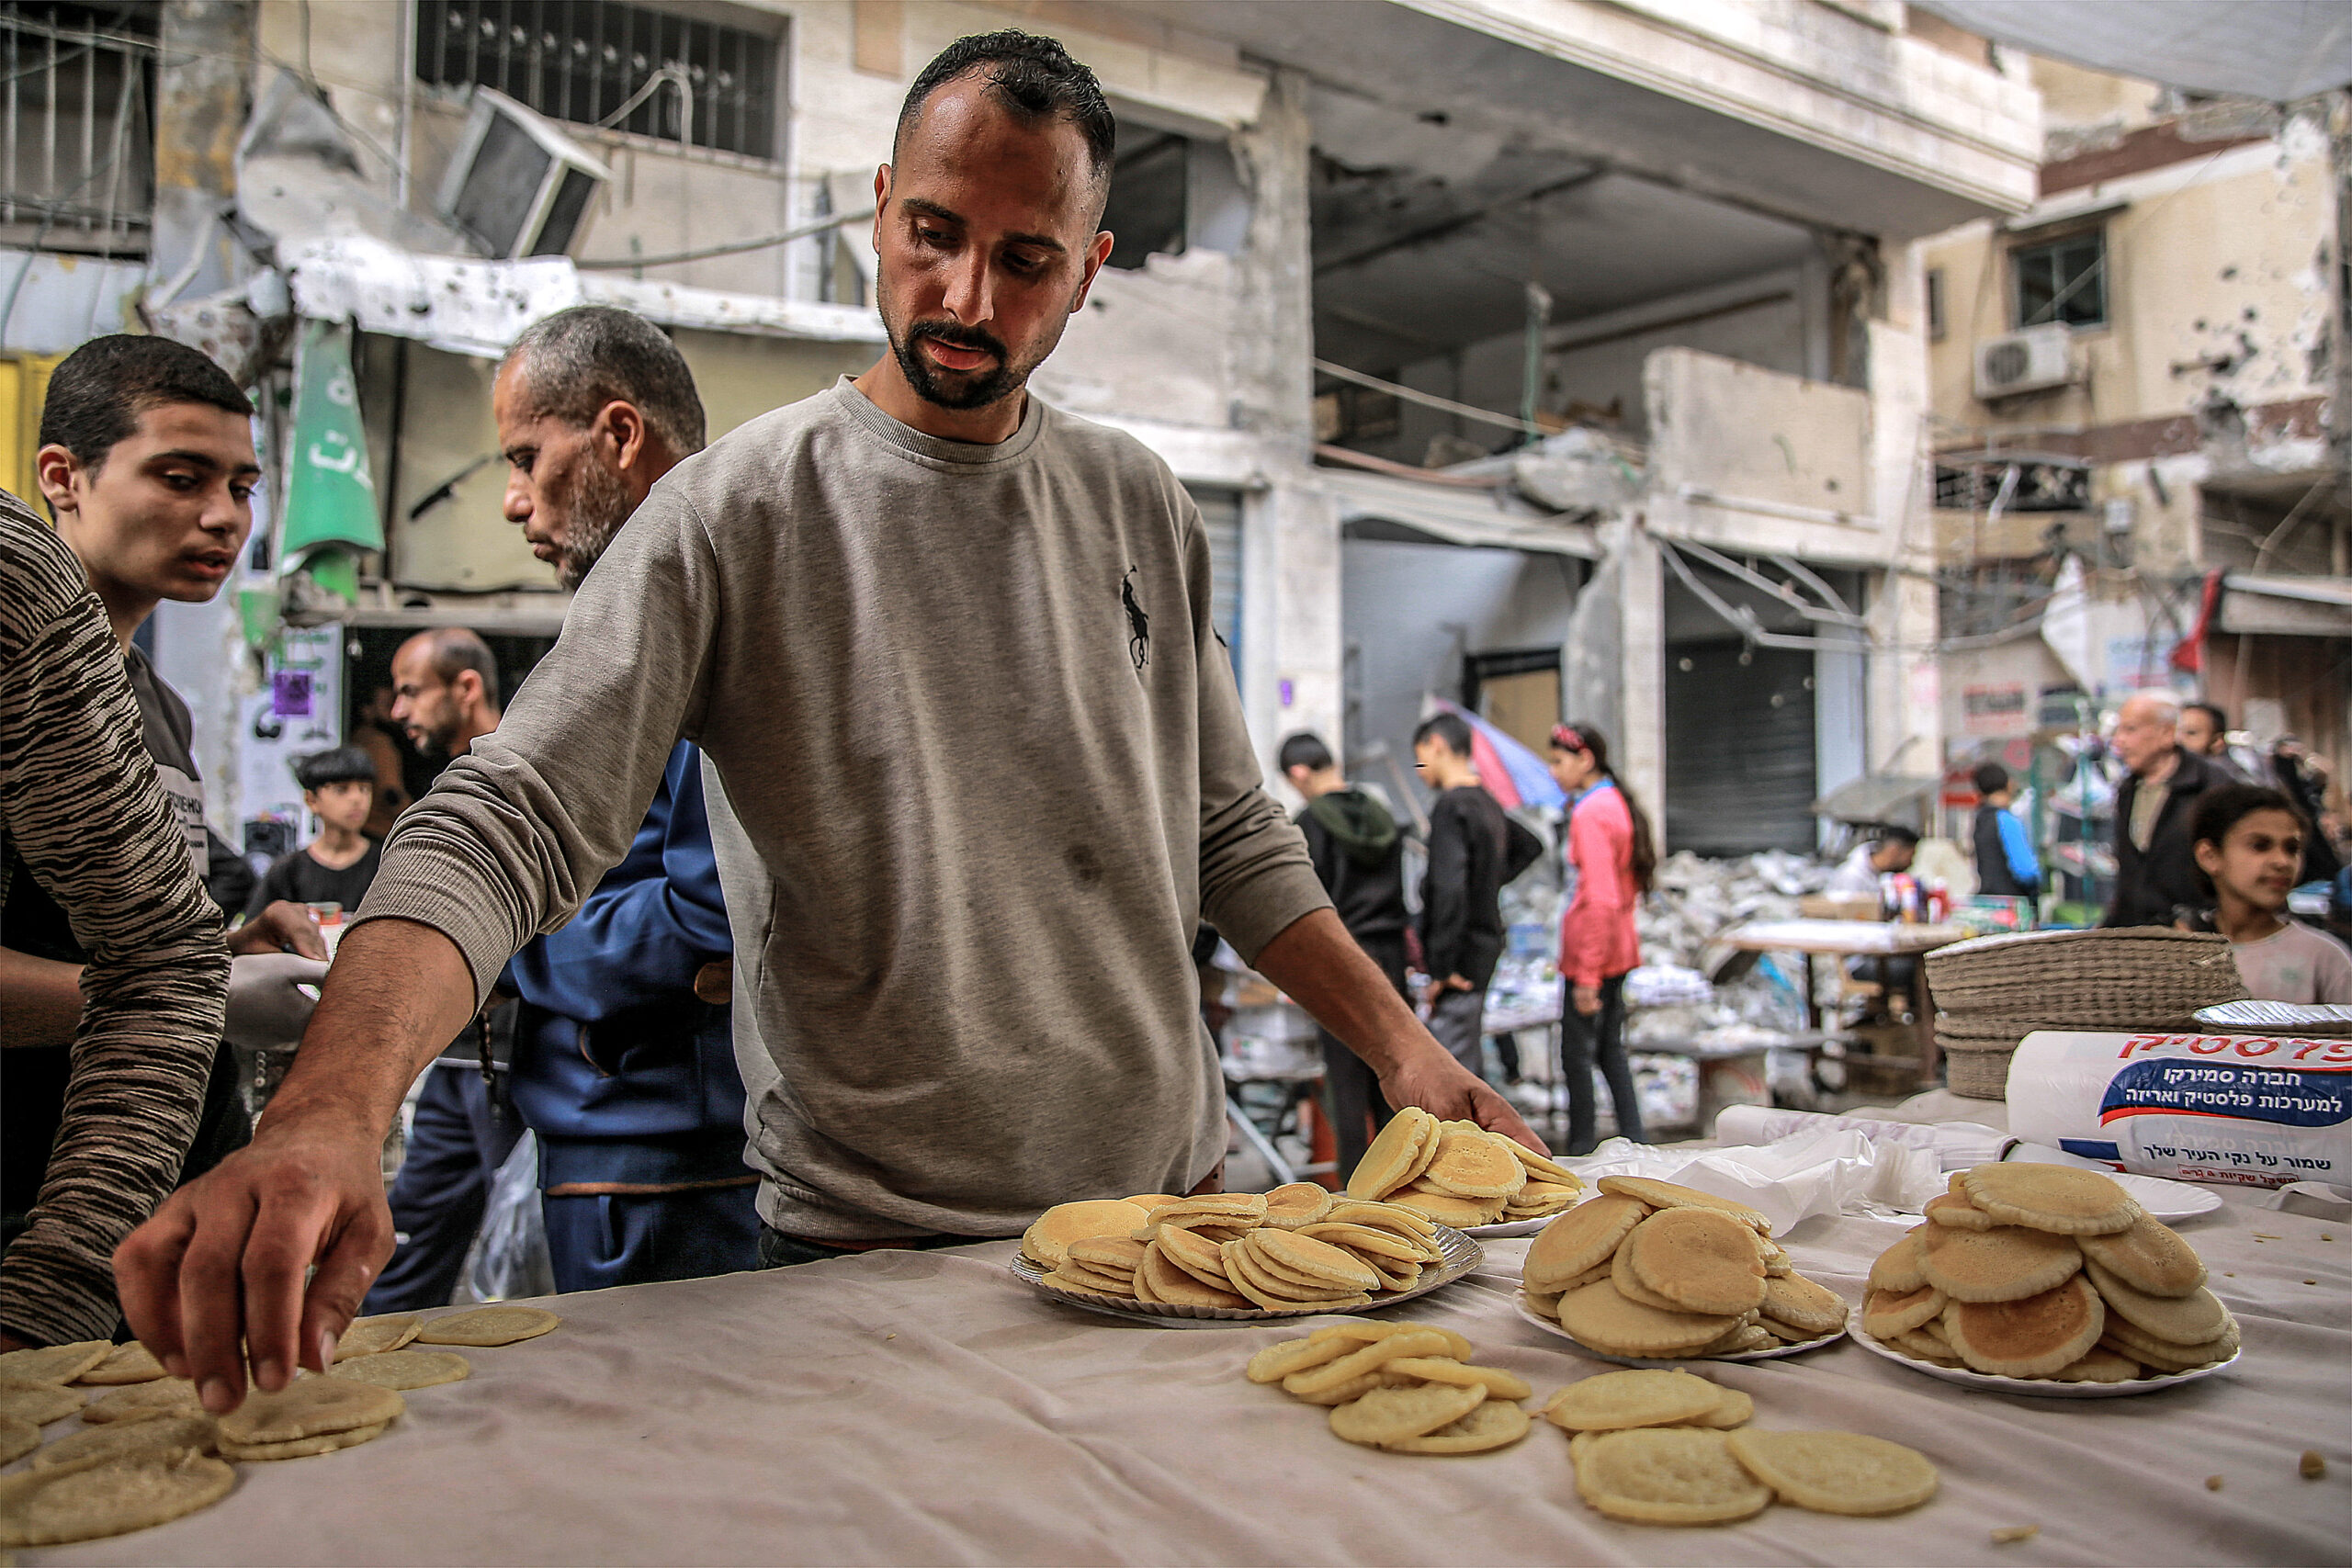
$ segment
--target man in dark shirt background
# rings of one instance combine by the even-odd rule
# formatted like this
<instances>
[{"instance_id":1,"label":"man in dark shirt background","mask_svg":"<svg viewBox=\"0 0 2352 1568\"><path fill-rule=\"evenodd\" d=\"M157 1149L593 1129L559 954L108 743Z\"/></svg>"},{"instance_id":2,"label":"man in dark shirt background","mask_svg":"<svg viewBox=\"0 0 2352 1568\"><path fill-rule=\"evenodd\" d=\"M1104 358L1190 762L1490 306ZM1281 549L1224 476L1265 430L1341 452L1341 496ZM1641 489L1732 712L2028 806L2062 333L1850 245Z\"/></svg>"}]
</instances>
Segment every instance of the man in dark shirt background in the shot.
<instances>
[{"instance_id":1,"label":"man in dark shirt background","mask_svg":"<svg viewBox=\"0 0 2352 1568\"><path fill-rule=\"evenodd\" d=\"M1421 889L1420 936L1429 985L1424 996L1430 1032L1463 1066L1482 1076L1483 1000L1505 945L1498 891L1541 856L1542 844L1532 832L1512 820L1481 784L1472 761L1472 732L1465 719L1444 712L1422 722L1412 739L1417 769L1438 795L1430 809L1429 861Z\"/></svg>"},{"instance_id":2,"label":"man in dark shirt background","mask_svg":"<svg viewBox=\"0 0 2352 1568\"><path fill-rule=\"evenodd\" d=\"M293 770L303 791L304 805L322 823L319 837L275 862L257 885L249 913L256 914L270 902L283 899L305 905L336 904L345 913L356 912L380 863L380 846L362 831L374 807L376 767L368 751L348 745L298 759Z\"/></svg>"},{"instance_id":3,"label":"man in dark shirt background","mask_svg":"<svg viewBox=\"0 0 2352 1568\"><path fill-rule=\"evenodd\" d=\"M2177 910L2201 904L2204 895L2193 857L2191 826L2202 793L2233 782L2210 759L2191 754L2177 743L2178 702L2168 694L2143 692L2122 704L2110 744L2114 755L2130 772L2115 796L2115 848L2118 867L2113 894L2102 924L2111 929L2174 924Z\"/></svg>"},{"instance_id":4,"label":"man in dark shirt background","mask_svg":"<svg viewBox=\"0 0 2352 1568\"><path fill-rule=\"evenodd\" d=\"M1406 933L1409 919L1403 890L1403 835L1388 808L1372 795L1348 784L1326 744L1312 732L1298 732L1283 739L1278 760L1284 775L1307 802L1295 820L1304 832L1316 870L1349 932L1408 1002ZM1372 1070L1329 1032L1318 1030L1337 1148L1338 1178L1344 1182L1366 1150L1372 1134L1392 1115Z\"/></svg>"}]
</instances>

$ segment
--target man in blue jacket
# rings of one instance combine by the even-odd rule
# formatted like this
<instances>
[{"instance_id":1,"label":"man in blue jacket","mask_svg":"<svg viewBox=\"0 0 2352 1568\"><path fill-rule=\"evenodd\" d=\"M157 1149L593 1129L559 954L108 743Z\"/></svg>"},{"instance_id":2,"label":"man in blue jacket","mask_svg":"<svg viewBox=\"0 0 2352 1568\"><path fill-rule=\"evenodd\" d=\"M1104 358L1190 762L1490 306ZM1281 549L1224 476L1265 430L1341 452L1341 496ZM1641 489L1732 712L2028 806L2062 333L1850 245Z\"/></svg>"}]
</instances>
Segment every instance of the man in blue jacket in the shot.
<instances>
[{"instance_id":1,"label":"man in blue jacket","mask_svg":"<svg viewBox=\"0 0 2352 1568\"><path fill-rule=\"evenodd\" d=\"M565 1292L750 1269L757 1264L756 1178L743 1161L745 1095L733 1052L730 1010L731 942L711 844L699 750L681 741L628 855L604 877L572 922L517 953L502 985L521 998L511 1079L514 1104L539 1141L544 1211L556 1285ZM674 346L648 321L618 309L582 306L532 326L509 352L493 386L493 407L510 477L503 510L567 588L576 587L658 479L704 446L704 412L689 369Z\"/></svg>"}]
</instances>

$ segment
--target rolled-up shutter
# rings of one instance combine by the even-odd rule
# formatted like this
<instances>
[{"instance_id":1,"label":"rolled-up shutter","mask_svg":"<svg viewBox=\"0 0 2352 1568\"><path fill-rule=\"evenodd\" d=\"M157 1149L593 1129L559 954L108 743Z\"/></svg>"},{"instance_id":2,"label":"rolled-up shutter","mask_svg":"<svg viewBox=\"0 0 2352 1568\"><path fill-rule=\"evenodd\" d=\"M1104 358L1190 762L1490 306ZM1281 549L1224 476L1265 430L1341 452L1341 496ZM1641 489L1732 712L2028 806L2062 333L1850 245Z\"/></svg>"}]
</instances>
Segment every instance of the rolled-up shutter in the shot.
<instances>
[{"instance_id":1,"label":"rolled-up shutter","mask_svg":"<svg viewBox=\"0 0 2352 1568\"><path fill-rule=\"evenodd\" d=\"M1811 806L1816 795L1814 654L1804 650L1753 649L1744 663L1740 641L1670 643L1666 658L1666 786L1668 849L1726 857L1774 848L1804 853L1814 849L1816 834Z\"/></svg>"},{"instance_id":2,"label":"rolled-up shutter","mask_svg":"<svg viewBox=\"0 0 2352 1568\"><path fill-rule=\"evenodd\" d=\"M1212 608L1215 626L1227 643L1238 677L1240 660L1242 586L1241 529L1241 497L1236 490L1190 485L1187 489L1200 512L1212 558L1213 586Z\"/></svg>"}]
</instances>

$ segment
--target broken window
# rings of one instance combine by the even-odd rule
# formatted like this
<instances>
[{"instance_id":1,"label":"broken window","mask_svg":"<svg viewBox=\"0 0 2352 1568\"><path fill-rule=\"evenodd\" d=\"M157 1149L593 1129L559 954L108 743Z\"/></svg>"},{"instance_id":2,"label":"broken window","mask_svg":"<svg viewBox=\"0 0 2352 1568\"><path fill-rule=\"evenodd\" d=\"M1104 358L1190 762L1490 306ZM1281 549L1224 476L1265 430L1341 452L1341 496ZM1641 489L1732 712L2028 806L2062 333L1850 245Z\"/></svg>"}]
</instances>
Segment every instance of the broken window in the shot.
<instances>
[{"instance_id":1,"label":"broken window","mask_svg":"<svg viewBox=\"0 0 2352 1568\"><path fill-rule=\"evenodd\" d=\"M557 119L594 127L614 119L616 130L763 159L775 157L777 125L778 39L762 33L610 0L421 0L416 8L416 74L421 82L444 87L489 86Z\"/></svg>"},{"instance_id":2,"label":"broken window","mask_svg":"<svg viewBox=\"0 0 2352 1568\"><path fill-rule=\"evenodd\" d=\"M1179 255L1194 247L1231 254L1238 250L1246 234L1250 206L1228 150L1220 144L1123 119L1118 128L1118 146L1102 224L1115 238L1107 265L1125 270L1141 269L1153 254Z\"/></svg>"},{"instance_id":3,"label":"broken window","mask_svg":"<svg viewBox=\"0 0 2352 1568\"><path fill-rule=\"evenodd\" d=\"M2013 316L2018 329L2051 323L2077 327L2103 326L2108 321L2103 231L2095 230L2015 248L2010 255L2014 294Z\"/></svg>"}]
</instances>

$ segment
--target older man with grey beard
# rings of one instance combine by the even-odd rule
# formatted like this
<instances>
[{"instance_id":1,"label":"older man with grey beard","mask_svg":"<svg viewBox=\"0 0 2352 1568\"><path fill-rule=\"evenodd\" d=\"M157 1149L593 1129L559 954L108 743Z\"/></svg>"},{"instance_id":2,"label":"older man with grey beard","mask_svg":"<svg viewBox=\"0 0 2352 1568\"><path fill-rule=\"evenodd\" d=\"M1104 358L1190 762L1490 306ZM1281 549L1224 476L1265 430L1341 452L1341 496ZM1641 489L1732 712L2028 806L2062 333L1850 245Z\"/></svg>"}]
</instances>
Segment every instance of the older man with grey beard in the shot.
<instances>
[{"instance_id":1,"label":"older man with grey beard","mask_svg":"<svg viewBox=\"0 0 2352 1568\"><path fill-rule=\"evenodd\" d=\"M2166 693L2141 693L2127 700L2120 709L2110 749L2130 773L2117 794L2115 818L2116 885L2103 924L2109 928L2171 925L2179 907L2197 904L2202 897L2193 856L2191 824L2203 791L2233 782L2212 761L2189 752L2178 743L2179 703Z\"/></svg>"}]
</instances>

